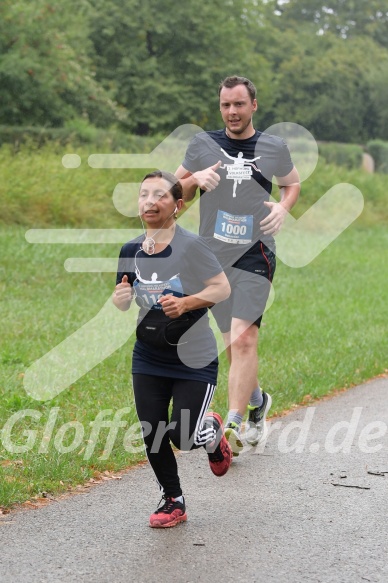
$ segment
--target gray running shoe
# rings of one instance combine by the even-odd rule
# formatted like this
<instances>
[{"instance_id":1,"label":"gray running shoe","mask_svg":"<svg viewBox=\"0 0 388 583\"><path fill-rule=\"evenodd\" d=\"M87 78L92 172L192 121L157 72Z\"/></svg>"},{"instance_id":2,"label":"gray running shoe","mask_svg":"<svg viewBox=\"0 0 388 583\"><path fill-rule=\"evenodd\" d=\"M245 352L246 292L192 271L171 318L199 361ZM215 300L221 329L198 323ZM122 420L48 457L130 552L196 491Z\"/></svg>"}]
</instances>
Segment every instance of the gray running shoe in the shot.
<instances>
[{"instance_id":1,"label":"gray running shoe","mask_svg":"<svg viewBox=\"0 0 388 583\"><path fill-rule=\"evenodd\" d=\"M268 433L268 429L266 421L266 417L272 405L272 400L271 396L263 391L263 402L261 407L253 407L248 405L249 414L245 426L246 433L245 435L247 443L254 446L266 439Z\"/></svg>"}]
</instances>

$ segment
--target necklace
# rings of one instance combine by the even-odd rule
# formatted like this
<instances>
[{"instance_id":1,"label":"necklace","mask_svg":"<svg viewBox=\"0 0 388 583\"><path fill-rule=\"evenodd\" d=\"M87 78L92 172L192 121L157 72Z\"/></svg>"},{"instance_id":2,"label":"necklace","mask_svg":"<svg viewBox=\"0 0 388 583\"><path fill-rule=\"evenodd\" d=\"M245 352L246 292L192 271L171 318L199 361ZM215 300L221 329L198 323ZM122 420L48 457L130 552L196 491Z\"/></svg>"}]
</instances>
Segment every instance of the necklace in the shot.
<instances>
[{"instance_id":1,"label":"necklace","mask_svg":"<svg viewBox=\"0 0 388 583\"><path fill-rule=\"evenodd\" d=\"M155 239L158 234L163 228L165 223L164 223L161 228L160 228L154 233L152 237L147 235L145 232L145 238L142 244L142 247L143 251L149 255L153 255L155 252L155 247L156 243ZM174 229L173 230L173 236L175 232L175 222L173 225Z\"/></svg>"},{"instance_id":2,"label":"necklace","mask_svg":"<svg viewBox=\"0 0 388 583\"><path fill-rule=\"evenodd\" d=\"M153 255L155 252L155 247L156 243L154 239L152 237L148 237L146 236L142 244L142 247L143 251L149 255Z\"/></svg>"}]
</instances>

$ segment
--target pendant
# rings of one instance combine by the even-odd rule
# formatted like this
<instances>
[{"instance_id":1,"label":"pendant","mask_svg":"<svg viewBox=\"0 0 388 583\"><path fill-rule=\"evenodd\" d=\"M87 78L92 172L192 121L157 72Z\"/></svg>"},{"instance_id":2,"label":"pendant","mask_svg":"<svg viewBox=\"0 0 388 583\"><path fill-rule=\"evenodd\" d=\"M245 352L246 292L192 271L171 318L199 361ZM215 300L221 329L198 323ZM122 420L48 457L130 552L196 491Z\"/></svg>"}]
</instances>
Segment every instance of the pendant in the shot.
<instances>
[{"instance_id":1,"label":"pendant","mask_svg":"<svg viewBox=\"0 0 388 583\"><path fill-rule=\"evenodd\" d=\"M143 251L149 255L151 255L155 253L155 243L154 239L150 237L146 237L142 244L142 247Z\"/></svg>"}]
</instances>

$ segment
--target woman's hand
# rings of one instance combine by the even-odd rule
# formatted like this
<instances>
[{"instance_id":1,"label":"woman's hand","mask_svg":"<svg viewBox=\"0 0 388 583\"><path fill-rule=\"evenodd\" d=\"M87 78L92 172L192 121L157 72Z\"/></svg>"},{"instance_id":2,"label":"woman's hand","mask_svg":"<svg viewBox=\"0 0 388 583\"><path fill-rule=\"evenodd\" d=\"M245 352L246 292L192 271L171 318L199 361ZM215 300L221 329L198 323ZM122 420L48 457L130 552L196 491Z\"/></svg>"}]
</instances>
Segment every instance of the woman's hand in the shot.
<instances>
[{"instance_id":1,"label":"woman's hand","mask_svg":"<svg viewBox=\"0 0 388 583\"><path fill-rule=\"evenodd\" d=\"M171 318L176 318L186 312L206 307L210 307L219 302L228 298L231 292L230 285L224 271L210 278L204 282L205 288L201 291L193 295L181 297L177 297L170 294L162 295L158 301L162 306L164 313Z\"/></svg>"},{"instance_id":2,"label":"woman's hand","mask_svg":"<svg viewBox=\"0 0 388 583\"><path fill-rule=\"evenodd\" d=\"M129 309L132 299L132 286L128 283L128 279L127 275L124 275L120 284L116 285L115 290L112 297L113 302L116 307L122 311L125 311Z\"/></svg>"},{"instance_id":3,"label":"woman's hand","mask_svg":"<svg viewBox=\"0 0 388 583\"><path fill-rule=\"evenodd\" d=\"M177 297L171 294L167 294L161 296L158 301L162 306L163 311L165 315L171 318L176 318L183 314L186 311L185 306L185 297Z\"/></svg>"}]
</instances>

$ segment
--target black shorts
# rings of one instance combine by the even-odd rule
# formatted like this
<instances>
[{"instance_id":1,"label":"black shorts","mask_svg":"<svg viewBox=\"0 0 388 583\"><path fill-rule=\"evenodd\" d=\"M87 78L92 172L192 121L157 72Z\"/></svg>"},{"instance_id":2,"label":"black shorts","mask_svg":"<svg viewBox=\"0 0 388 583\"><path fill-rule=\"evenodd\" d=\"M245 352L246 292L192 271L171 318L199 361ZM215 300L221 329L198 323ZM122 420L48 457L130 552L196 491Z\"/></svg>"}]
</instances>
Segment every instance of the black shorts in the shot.
<instances>
[{"instance_id":1,"label":"black shorts","mask_svg":"<svg viewBox=\"0 0 388 583\"><path fill-rule=\"evenodd\" d=\"M276 266L276 255L264 243L258 241L235 263L230 267L225 269L231 288L231 294L228 299L215 305L211 310L222 333L230 332L232 317L251 322L260 327L262 318L268 298Z\"/></svg>"}]
</instances>

